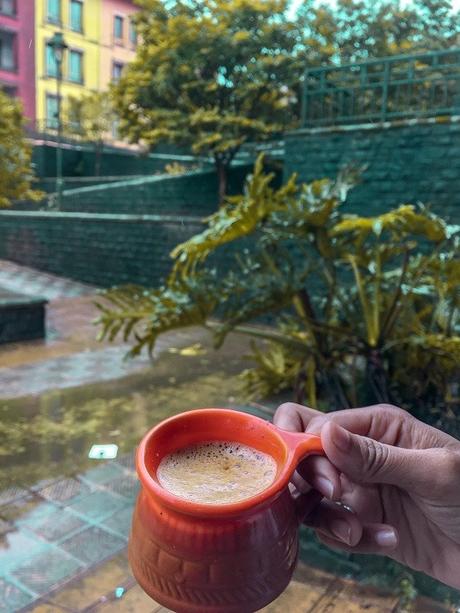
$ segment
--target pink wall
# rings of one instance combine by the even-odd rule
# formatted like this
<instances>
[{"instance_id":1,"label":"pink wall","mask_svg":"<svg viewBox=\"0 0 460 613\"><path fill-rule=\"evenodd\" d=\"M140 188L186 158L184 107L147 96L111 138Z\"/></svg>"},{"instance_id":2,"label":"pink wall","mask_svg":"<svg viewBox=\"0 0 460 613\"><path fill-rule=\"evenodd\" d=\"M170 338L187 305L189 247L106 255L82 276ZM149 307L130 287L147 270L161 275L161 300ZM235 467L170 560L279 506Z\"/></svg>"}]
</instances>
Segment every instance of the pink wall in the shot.
<instances>
[{"instance_id":1,"label":"pink wall","mask_svg":"<svg viewBox=\"0 0 460 613\"><path fill-rule=\"evenodd\" d=\"M134 59L135 53L135 46L129 41L129 28L130 16L137 12L139 9L132 0L104 0L101 4L102 13L101 18L101 71L100 69L101 88L106 89L112 79L113 65L115 63L125 65ZM115 40L113 35L114 19L115 14L123 17L123 36L122 40Z\"/></svg>"},{"instance_id":2,"label":"pink wall","mask_svg":"<svg viewBox=\"0 0 460 613\"><path fill-rule=\"evenodd\" d=\"M16 33L15 54L16 68L14 72L0 69L0 86L16 88L18 97L22 100L25 115L31 119L35 119L35 55L34 32L34 0L16 0L16 15L12 17L0 14L0 31Z\"/></svg>"}]
</instances>

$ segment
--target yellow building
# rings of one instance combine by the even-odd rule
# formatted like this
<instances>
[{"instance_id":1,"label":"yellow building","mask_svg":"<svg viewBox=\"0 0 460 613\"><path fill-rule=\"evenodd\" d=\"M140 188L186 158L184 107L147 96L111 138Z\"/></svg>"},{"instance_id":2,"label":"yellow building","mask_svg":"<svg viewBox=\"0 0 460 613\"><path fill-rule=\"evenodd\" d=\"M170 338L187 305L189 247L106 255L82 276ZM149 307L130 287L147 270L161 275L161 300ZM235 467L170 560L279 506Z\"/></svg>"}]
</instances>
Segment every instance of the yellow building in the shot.
<instances>
[{"instance_id":1,"label":"yellow building","mask_svg":"<svg viewBox=\"0 0 460 613\"><path fill-rule=\"evenodd\" d=\"M68 47L63 56L61 97L64 122L69 119L66 115L69 98L79 98L83 95L101 90L100 68L101 64L100 50L101 16L101 0L35 0L35 17L36 21L35 36L36 78L36 115L38 125L42 128L56 128L57 106L57 67L53 51L49 43L55 32L60 30Z\"/></svg>"}]
</instances>

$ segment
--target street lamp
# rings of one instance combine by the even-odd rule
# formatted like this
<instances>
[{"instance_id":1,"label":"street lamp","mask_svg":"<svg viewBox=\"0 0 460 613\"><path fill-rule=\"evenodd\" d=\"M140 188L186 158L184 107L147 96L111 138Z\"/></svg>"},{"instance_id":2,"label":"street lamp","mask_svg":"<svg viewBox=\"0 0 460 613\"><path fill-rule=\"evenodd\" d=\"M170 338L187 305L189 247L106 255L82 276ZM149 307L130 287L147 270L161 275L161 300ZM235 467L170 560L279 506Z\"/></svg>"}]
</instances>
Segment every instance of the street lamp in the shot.
<instances>
[{"instance_id":1,"label":"street lamp","mask_svg":"<svg viewBox=\"0 0 460 613\"><path fill-rule=\"evenodd\" d=\"M56 204L59 211L61 207L63 186L62 173L62 150L61 146L62 138L61 101L62 67L63 60L65 51L68 47L64 40L62 32L56 31L49 42L49 45L53 52L56 64L57 94L57 139L56 162L56 188L57 200Z\"/></svg>"}]
</instances>

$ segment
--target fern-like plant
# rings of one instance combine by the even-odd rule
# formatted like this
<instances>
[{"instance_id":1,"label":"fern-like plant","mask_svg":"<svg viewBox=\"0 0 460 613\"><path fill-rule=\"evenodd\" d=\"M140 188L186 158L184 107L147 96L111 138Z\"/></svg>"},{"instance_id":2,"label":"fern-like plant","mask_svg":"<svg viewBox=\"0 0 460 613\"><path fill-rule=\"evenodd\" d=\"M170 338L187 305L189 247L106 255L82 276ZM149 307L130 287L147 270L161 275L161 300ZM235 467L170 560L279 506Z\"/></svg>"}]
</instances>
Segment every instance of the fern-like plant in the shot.
<instances>
[{"instance_id":1,"label":"fern-like plant","mask_svg":"<svg viewBox=\"0 0 460 613\"><path fill-rule=\"evenodd\" d=\"M458 230L422 206L403 205L374 218L346 214L346 195L359 179L359 169L345 169L335 180L325 179L299 185L294 175L281 189L272 188L272 174L265 174L260 156L241 196L230 198L207 222L205 230L174 249L172 273L163 287L151 290L127 286L106 291L100 307L101 338L113 339L120 334L133 342L133 355L146 347L151 351L158 336L165 331L189 325L201 325L211 330L218 348L231 330L240 330L254 337L253 352L255 367L242 373L248 394L259 397L288 388L294 389L296 399L327 410L375 402L394 402L407 407L450 417L458 405L458 393L454 384L460 362L459 309L460 262L458 256ZM261 325L270 316L271 326Z\"/></svg>"}]
</instances>

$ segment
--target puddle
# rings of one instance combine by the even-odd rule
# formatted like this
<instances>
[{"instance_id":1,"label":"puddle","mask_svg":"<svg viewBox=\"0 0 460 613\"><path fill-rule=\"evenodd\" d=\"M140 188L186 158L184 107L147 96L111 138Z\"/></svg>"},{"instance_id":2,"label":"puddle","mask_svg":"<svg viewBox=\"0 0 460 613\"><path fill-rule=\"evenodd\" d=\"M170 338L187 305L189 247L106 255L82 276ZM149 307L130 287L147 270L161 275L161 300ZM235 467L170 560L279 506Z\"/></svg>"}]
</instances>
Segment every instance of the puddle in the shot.
<instances>
[{"instance_id":1,"label":"puddle","mask_svg":"<svg viewBox=\"0 0 460 613\"><path fill-rule=\"evenodd\" d=\"M92 444L117 444L119 457L133 450L144 433L151 427L166 417L191 408L229 405L229 400L238 401L238 386L237 375L244 366L234 340L231 357L228 350L213 354L209 360L200 355L162 354L151 367L125 378L67 389L51 390L38 395L0 401L0 491L12 486L29 487L41 480L74 475L95 466L98 462L87 457Z\"/></svg>"}]
</instances>

